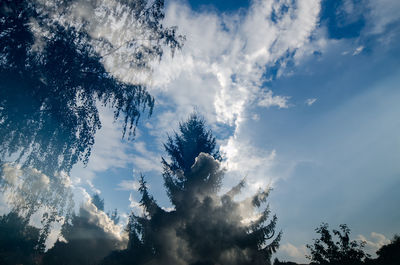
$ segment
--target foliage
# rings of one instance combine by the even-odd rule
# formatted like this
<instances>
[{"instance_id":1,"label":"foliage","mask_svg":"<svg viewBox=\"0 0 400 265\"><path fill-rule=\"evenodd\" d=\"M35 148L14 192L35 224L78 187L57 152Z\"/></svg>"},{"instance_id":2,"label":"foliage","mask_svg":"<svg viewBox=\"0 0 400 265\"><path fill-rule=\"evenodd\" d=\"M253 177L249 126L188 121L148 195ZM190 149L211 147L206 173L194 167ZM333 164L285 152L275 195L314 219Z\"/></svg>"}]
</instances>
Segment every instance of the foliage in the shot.
<instances>
[{"instance_id":1,"label":"foliage","mask_svg":"<svg viewBox=\"0 0 400 265\"><path fill-rule=\"evenodd\" d=\"M270 189L260 191L253 196L243 201L237 202L233 199L244 186L244 180L227 193L222 195L218 194L224 172L219 162L221 158L217 149L215 140L210 131L206 129L204 121L197 115L192 115L186 122L180 124L180 132L175 134L174 138L170 137L164 146L171 162L163 160L165 185L175 209L170 211L165 210L159 206L148 190L144 177L141 177L139 190L142 196L140 203L144 211L142 215L131 214L127 228L129 235L128 248L123 251L115 252L104 260L104 264L218 264L270 264L270 256L278 247L281 234L275 235L276 215L267 223L270 212L268 207L264 208L255 215L253 220L246 223L242 215L245 210L251 212L265 204Z\"/></svg>"},{"instance_id":2,"label":"foliage","mask_svg":"<svg viewBox=\"0 0 400 265\"><path fill-rule=\"evenodd\" d=\"M273 265L298 265L297 263L288 261L287 262L285 261L280 261L276 258L275 257Z\"/></svg>"},{"instance_id":3,"label":"foliage","mask_svg":"<svg viewBox=\"0 0 400 265\"><path fill-rule=\"evenodd\" d=\"M189 187L199 187L200 182L204 181L197 176L190 173L191 168L199 154L203 152L209 154L215 159L220 161L221 157L219 151L216 147L216 140L213 136L211 130L206 130L204 119L195 113L193 113L186 122L179 124L179 133L174 132L174 136L168 136L167 141L164 145L165 150L170 158L171 162L167 162L166 158L162 158L164 183L169 197L171 201L175 206L179 207L179 203L186 194L190 195L193 191L188 191ZM217 189L219 188L220 179L216 179L216 183L210 183L211 186Z\"/></svg>"},{"instance_id":4,"label":"foliage","mask_svg":"<svg viewBox=\"0 0 400 265\"><path fill-rule=\"evenodd\" d=\"M20 216L15 212L13 211L5 215L0 216L0 264L8 265L23 264L36 264L36 262L45 246L42 246L43 242L39 243L40 230L29 225L29 220Z\"/></svg>"},{"instance_id":5,"label":"foliage","mask_svg":"<svg viewBox=\"0 0 400 265\"><path fill-rule=\"evenodd\" d=\"M400 264L400 237L399 235L395 235L389 244L382 246L377 252L378 257L375 264L389 265L393 265Z\"/></svg>"},{"instance_id":6,"label":"foliage","mask_svg":"<svg viewBox=\"0 0 400 265\"><path fill-rule=\"evenodd\" d=\"M12 212L17 212L23 218L29 221L35 213L41 213L41 225L39 241L39 245L44 249L47 238L51 230L53 224L60 221L62 216L68 216L73 206L72 193L69 186L67 176L63 175L56 175L52 178L50 178L38 170L28 167L22 168L17 165L10 163L0 164L0 191L4 196L6 204L10 207Z\"/></svg>"},{"instance_id":7,"label":"foliage","mask_svg":"<svg viewBox=\"0 0 400 265\"><path fill-rule=\"evenodd\" d=\"M45 0L5 0L0 2L0 168L1 173L0 190L11 194L13 210L27 218L40 209L47 209L42 218L43 227L39 241L45 242L50 231L52 224L71 209L70 192L60 175L69 173L73 165L80 161L87 164L95 139L95 135L100 126L99 107L104 106L114 109L114 118L122 120L123 128L122 135L133 139L136 126L142 113L146 112L151 115L154 103L153 97L147 92L144 84L136 82L127 83L122 81L107 70L106 63L122 50L130 51L124 58L131 68L138 72L149 69L151 61L159 59L162 55L164 46L169 46L173 50L181 47L183 39L175 34L176 28L165 28L162 23L164 16L164 0L113 1ZM128 18L138 29L135 36L118 47L105 38L98 38L89 31L92 27L87 18L70 21L67 15L74 12L81 14L85 8L104 12L106 19L116 12L124 12L120 17ZM4 168L9 163L23 172L16 177L27 183L5 181ZM49 181L49 185L42 185L47 189L37 189L36 177L43 174ZM83 5L79 12L75 12L78 5Z\"/></svg>"},{"instance_id":8,"label":"foliage","mask_svg":"<svg viewBox=\"0 0 400 265\"><path fill-rule=\"evenodd\" d=\"M52 6L61 10L60 14L66 13L77 1L56 0L52 1L4 0L0 5L0 159L5 159L13 154L16 162L22 162L26 166L31 166L51 176L56 172L62 170L69 172L73 165L79 161L87 163L93 146L95 133L101 127L98 105L111 106L114 110L115 119L123 118L123 135L134 136L135 128L141 113L146 109L151 116L154 100L146 91L144 85L123 83L106 71L102 61L122 47L115 47L103 39L95 39L85 31L85 23L69 26L55 19L52 13L43 11ZM163 44L178 49L181 45L180 36L176 36L174 28L164 28L162 24L163 14L163 0L156 0L151 3L145 0L138 1L121 1L120 4L143 29L135 39L122 45L132 48L133 52L129 57L131 66L140 69L148 67L150 60L161 57ZM94 45L104 47L106 54L99 54ZM138 42L139 38L146 38L147 42Z\"/></svg>"},{"instance_id":9,"label":"foliage","mask_svg":"<svg viewBox=\"0 0 400 265\"><path fill-rule=\"evenodd\" d=\"M332 230L334 235L339 239L335 242L328 228L328 224L322 223L319 227L315 229L316 233L320 235L319 239L314 239L314 245L307 245L312 255L306 257L311 260L311 264L320 264L351 265L362 264L365 259L370 256L363 251L364 241L360 243L354 240L350 241L350 230L345 223L339 226L341 230Z\"/></svg>"}]
</instances>

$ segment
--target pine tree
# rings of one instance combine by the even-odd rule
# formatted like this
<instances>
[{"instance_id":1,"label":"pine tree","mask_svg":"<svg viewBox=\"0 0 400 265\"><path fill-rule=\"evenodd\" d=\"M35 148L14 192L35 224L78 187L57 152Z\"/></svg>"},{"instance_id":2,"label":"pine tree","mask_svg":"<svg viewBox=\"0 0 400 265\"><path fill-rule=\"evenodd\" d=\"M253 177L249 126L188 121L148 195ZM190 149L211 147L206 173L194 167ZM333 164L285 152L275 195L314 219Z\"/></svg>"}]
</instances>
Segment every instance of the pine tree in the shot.
<instances>
[{"instance_id":1,"label":"pine tree","mask_svg":"<svg viewBox=\"0 0 400 265\"><path fill-rule=\"evenodd\" d=\"M211 130L206 130L205 123L202 117L195 113L193 113L186 122L179 124L179 133L174 132L174 137L168 136L167 141L164 147L168 155L171 162L167 162L166 158L162 158L164 184L171 202L178 208L183 199L195 193L190 189L195 188L206 188L203 186L208 184L211 188L219 189L221 178L214 179L215 183L211 183L206 176L191 174L191 168L194 164L196 159L200 153L210 154L216 161L221 161L221 156L216 145L216 140L213 136Z\"/></svg>"},{"instance_id":2,"label":"pine tree","mask_svg":"<svg viewBox=\"0 0 400 265\"><path fill-rule=\"evenodd\" d=\"M192 265L215 264L243 265L248 264L270 264L271 254L277 250L282 232L275 234L276 216L269 220L270 211L268 206L263 208L270 190L261 190L250 198L237 203L234 199L244 186L245 182L241 182L224 195L218 195L224 172L220 164L221 158L215 140L210 130L206 129L204 120L194 113L186 122L180 124L179 133L175 133L173 137L169 137L164 147L169 157L169 162L163 157L162 161L164 168L163 177L168 194L175 209L169 212L161 208L149 192L143 175L140 180L141 205L144 211L143 215L131 214L127 229L129 233L129 244L127 250L114 253L106 259L105 264L185 264ZM251 210L261 209L254 212L252 220L246 221L243 217L242 212Z\"/></svg>"}]
</instances>

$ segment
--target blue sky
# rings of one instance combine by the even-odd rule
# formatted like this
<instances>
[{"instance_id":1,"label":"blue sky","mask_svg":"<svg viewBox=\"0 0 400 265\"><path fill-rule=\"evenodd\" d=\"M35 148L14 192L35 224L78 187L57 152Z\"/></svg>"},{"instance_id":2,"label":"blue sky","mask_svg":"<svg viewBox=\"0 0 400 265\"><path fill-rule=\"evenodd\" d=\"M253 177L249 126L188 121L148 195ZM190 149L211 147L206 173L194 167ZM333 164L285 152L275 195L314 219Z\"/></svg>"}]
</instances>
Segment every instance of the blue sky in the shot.
<instances>
[{"instance_id":1,"label":"blue sky","mask_svg":"<svg viewBox=\"0 0 400 265\"><path fill-rule=\"evenodd\" d=\"M170 207L162 183L161 171L162 142L194 109L203 114L217 138L225 157L226 174L223 189L227 189L237 183L243 176L247 176L248 185L244 193L251 194L261 187L271 185L274 189L270 197L271 210L279 217L278 226L284 233L278 257L299 262L305 261L306 246L315 236L314 229L322 222L328 222L333 228L342 223L349 224L354 238L367 240L367 249L372 252L400 231L400 214L398 210L400 181L400 119L400 59L400 5L398 0L288 1L182 1L168 0L166 7L166 24L178 26L178 31L187 36L185 46L172 58L167 51L161 62L154 62L154 70L147 80L150 92L157 100L152 118L141 117L135 142L121 140L120 124L113 122L111 110L102 109L103 128L96 137L96 142L88 167L77 165L71 175L77 201L83 200L88 193L100 192L108 209L118 208L122 212L137 211L137 178L141 172L145 174L152 194L163 207ZM131 80L129 68L121 73L117 65L110 64L107 69L123 80Z\"/></svg>"}]
</instances>

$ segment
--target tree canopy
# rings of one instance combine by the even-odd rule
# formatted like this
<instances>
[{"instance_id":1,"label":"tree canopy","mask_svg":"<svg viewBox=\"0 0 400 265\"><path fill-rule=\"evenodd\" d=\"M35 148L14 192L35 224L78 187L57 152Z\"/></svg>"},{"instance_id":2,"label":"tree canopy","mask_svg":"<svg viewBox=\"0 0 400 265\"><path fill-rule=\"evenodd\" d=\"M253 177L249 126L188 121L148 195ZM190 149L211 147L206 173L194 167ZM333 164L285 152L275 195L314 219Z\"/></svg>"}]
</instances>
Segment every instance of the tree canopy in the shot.
<instances>
[{"instance_id":1,"label":"tree canopy","mask_svg":"<svg viewBox=\"0 0 400 265\"><path fill-rule=\"evenodd\" d=\"M321 236L317 239L314 239L314 244L306 247L310 249L311 255L306 257L311 260L311 264L315 264L352 265L362 264L370 256L364 252L363 248L365 243L350 240L350 230L345 223L339 226L341 230L332 230L334 236L335 236L339 239L335 242L329 228L328 224L324 223L314 230Z\"/></svg>"},{"instance_id":2,"label":"tree canopy","mask_svg":"<svg viewBox=\"0 0 400 265\"><path fill-rule=\"evenodd\" d=\"M68 174L73 166L79 161L87 164L95 139L95 134L101 128L100 107L108 107L114 110L114 118L122 120L123 129L121 135L130 138L135 136L135 129L140 117L144 113L151 115L155 99L146 91L146 84L142 82L124 81L110 69L109 62L123 57L125 64L118 67L126 67L136 72L150 71L150 62L161 58L164 47L169 47L173 50L182 46L182 37L177 35L175 27L165 28L162 23L164 16L164 0L143 0L135 1L115 0L105 1L51 0L5 0L0 2L0 188L2 192L8 192L11 208L28 219L37 211L47 209L42 218L41 241L45 242L53 223L71 209L71 195L67 181L62 175ZM134 32L123 43L115 42L99 33L109 30L108 26L112 19L126 25L126 30Z\"/></svg>"},{"instance_id":3,"label":"tree canopy","mask_svg":"<svg viewBox=\"0 0 400 265\"><path fill-rule=\"evenodd\" d=\"M49 175L61 170L68 172L77 161L87 163L94 141L95 132L102 126L99 117L99 105L113 107L115 119L121 118L123 122L123 135L134 136L136 125L142 112L146 110L151 115L155 99L146 91L144 84L122 82L105 68L104 63L108 57L125 47L129 52L127 58L129 65L138 71L149 67L149 62L161 56L165 45L176 49L181 46L181 38L175 34L175 28L166 28L162 25L164 0L116 1L114 7L98 1L88 1L89 7L110 15L114 14L116 6L125 13L118 15L117 19L125 18L141 28L132 39L117 47L104 38L97 38L90 33L87 17L76 19L69 24L64 22L72 20L64 15L74 14L75 1L58 0L50 1L4 0L0 5L0 159L5 159L11 156L26 166L32 166Z\"/></svg>"},{"instance_id":4,"label":"tree canopy","mask_svg":"<svg viewBox=\"0 0 400 265\"><path fill-rule=\"evenodd\" d=\"M167 142L163 145L170 161L169 163L165 158L162 158L164 184L166 188L168 196L173 204L178 207L183 197L193 194L192 188L200 188L209 183L210 188L218 189L221 180L221 176L213 180L216 183L211 183L207 176L190 174L191 168L194 164L196 159L200 153L210 154L213 158L219 161L221 160L219 150L216 146L216 140L211 131L206 129L204 119L197 114L193 112L185 123L179 123L179 133L175 132L173 136L167 136Z\"/></svg>"},{"instance_id":5,"label":"tree canopy","mask_svg":"<svg viewBox=\"0 0 400 265\"><path fill-rule=\"evenodd\" d=\"M400 264L400 237L399 235L395 235L389 244L382 246L376 253L378 256L378 258L370 263L367 264L391 265Z\"/></svg>"},{"instance_id":6,"label":"tree canopy","mask_svg":"<svg viewBox=\"0 0 400 265\"><path fill-rule=\"evenodd\" d=\"M29 219L21 217L17 212L13 211L5 215L0 216L0 263L5 265L24 264L36 264L37 259L44 249L43 242L40 242L40 231L39 229L29 225Z\"/></svg>"}]
</instances>

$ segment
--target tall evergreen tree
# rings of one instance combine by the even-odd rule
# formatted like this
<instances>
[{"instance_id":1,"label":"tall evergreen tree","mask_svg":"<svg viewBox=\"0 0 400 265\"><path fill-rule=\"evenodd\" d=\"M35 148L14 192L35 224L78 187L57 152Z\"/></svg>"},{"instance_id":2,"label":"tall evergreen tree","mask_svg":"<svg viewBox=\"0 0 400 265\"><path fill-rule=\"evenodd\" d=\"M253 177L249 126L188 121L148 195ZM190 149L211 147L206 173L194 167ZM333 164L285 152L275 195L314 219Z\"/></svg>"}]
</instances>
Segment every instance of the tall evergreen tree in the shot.
<instances>
[{"instance_id":1,"label":"tall evergreen tree","mask_svg":"<svg viewBox=\"0 0 400 265\"><path fill-rule=\"evenodd\" d=\"M190 190L196 186L197 189L207 184L207 176L204 176L191 174L191 168L194 164L196 159L200 153L210 154L216 160L221 161L220 152L216 145L216 140L211 131L206 129L205 123L203 118L194 112L185 123L179 123L179 133L175 132L173 136L168 136L167 141L164 145L165 150L168 155L170 162L163 158L162 159L164 184L171 202L177 207L179 207L180 202L184 201L183 198L195 193ZM208 183L213 187L218 189L221 179L215 179L216 183Z\"/></svg>"},{"instance_id":2,"label":"tall evergreen tree","mask_svg":"<svg viewBox=\"0 0 400 265\"><path fill-rule=\"evenodd\" d=\"M216 264L242 265L251 264L270 264L270 256L278 247L281 233L275 234L276 216L268 221L270 212L269 207L261 208L265 203L269 193L269 189L261 190L253 196L240 202L236 202L234 198L245 185L244 180L223 196L218 194L224 173L220 163L221 158L219 154L215 139L212 135L211 131L207 130L204 121L198 115L194 114L185 122L180 124L179 133L175 133L173 137L169 137L164 147L169 157L169 161L163 158L164 173L163 177L168 194L175 209L169 212L161 208L148 191L144 177L140 179L141 204L144 210L143 215L131 214L127 229L129 233L129 242L127 250L114 253L105 260L105 264L183 264L187 265ZM250 221L244 218L244 212L253 213Z\"/></svg>"}]
</instances>

